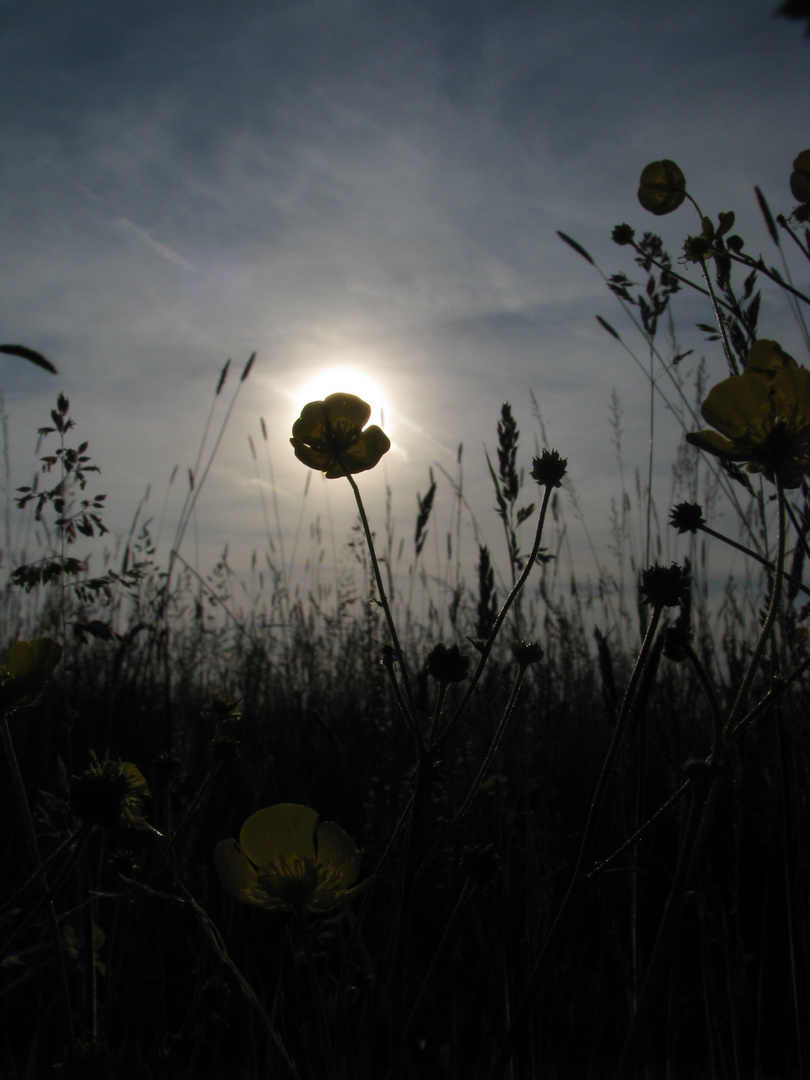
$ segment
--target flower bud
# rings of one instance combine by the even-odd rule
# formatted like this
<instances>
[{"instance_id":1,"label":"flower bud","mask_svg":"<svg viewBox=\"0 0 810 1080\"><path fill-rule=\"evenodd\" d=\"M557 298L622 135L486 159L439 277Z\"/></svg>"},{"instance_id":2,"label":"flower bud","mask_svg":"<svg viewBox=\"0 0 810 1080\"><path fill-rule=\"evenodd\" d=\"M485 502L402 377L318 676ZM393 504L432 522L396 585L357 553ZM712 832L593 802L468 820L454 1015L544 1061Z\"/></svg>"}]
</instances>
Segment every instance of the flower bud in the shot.
<instances>
[{"instance_id":1,"label":"flower bud","mask_svg":"<svg viewBox=\"0 0 810 1080\"><path fill-rule=\"evenodd\" d=\"M562 459L557 450L544 450L540 456L533 459L533 467L530 475L541 487L560 487L567 470L567 459Z\"/></svg>"},{"instance_id":2,"label":"flower bud","mask_svg":"<svg viewBox=\"0 0 810 1080\"><path fill-rule=\"evenodd\" d=\"M611 235L613 242L619 246L625 246L629 244L633 241L635 233L631 226L627 224L621 224L614 227Z\"/></svg>"},{"instance_id":3,"label":"flower bud","mask_svg":"<svg viewBox=\"0 0 810 1080\"><path fill-rule=\"evenodd\" d=\"M439 682L445 684L462 682L467 676L470 664L469 656L461 654L458 645L454 644L449 650L443 643L438 643L428 655L427 662L428 673Z\"/></svg>"},{"instance_id":4,"label":"flower bud","mask_svg":"<svg viewBox=\"0 0 810 1080\"><path fill-rule=\"evenodd\" d=\"M681 502L670 510L670 525L677 530L679 534L690 533L695 534L700 527L705 523L701 506L696 503Z\"/></svg>"},{"instance_id":5,"label":"flower bud","mask_svg":"<svg viewBox=\"0 0 810 1080\"><path fill-rule=\"evenodd\" d=\"M642 571L640 587L640 599L642 603L656 607L676 607L680 605L689 589L690 577L679 564L673 562L669 567L656 564Z\"/></svg>"},{"instance_id":6,"label":"flower bud","mask_svg":"<svg viewBox=\"0 0 810 1080\"><path fill-rule=\"evenodd\" d=\"M658 216L663 216L677 209L684 202L686 181L684 175L678 166L669 159L649 163L642 172L638 192L638 200L645 209Z\"/></svg>"},{"instance_id":7,"label":"flower bud","mask_svg":"<svg viewBox=\"0 0 810 1080\"><path fill-rule=\"evenodd\" d=\"M524 668L528 666L539 662L544 657L544 651L539 642L519 640L512 643L511 649L515 659L519 665Z\"/></svg>"}]
</instances>

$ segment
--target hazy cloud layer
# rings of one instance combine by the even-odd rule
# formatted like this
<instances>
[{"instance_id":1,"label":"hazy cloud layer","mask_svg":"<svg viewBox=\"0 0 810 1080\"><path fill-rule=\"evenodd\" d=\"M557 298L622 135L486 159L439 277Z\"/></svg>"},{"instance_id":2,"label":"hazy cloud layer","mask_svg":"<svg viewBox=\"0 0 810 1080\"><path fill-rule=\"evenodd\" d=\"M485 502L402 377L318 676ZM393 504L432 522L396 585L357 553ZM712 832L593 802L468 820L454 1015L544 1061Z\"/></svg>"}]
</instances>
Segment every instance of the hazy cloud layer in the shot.
<instances>
[{"instance_id":1,"label":"hazy cloud layer","mask_svg":"<svg viewBox=\"0 0 810 1080\"><path fill-rule=\"evenodd\" d=\"M806 146L807 44L794 25L772 17L772 3L685 3L661 10L644 3L393 3L291 0L279 3L60 4L6 5L0 55L2 337L40 349L60 367L59 380L9 360L2 367L15 484L28 480L34 437L60 387L69 394L79 427L104 471L99 489L110 491L108 522L122 533L148 483L157 518L172 466L181 465L169 506L179 509L182 476L193 463L221 366L232 355L235 375L255 348L258 362L242 393L198 510L203 570L227 541L244 562L265 532L255 470L246 436L260 443L259 416L265 417L280 509L292 535L306 478L287 445L295 390L313 368L351 362L368 369L386 390L395 448L378 474L364 479L381 529L385 481L393 487L399 533L411 534L415 500L436 460L452 473L457 446L464 442L466 494L496 547L482 444L493 446L499 404L510 399L524 434L526 467L538 432L529 395L534 392L550 438L567 457L593 532L605 533L610 494L619 494L607 409L614 386L624 402L627 469L645 463L648 391L638 371L592 317L597 312L627 330L598 274L555 237L559 228L584 244L607 272L633 268L608 237L619 220L661 230L675 253L695 222L686 211L656 223L634 201L638 175L647 160L675 158L708 211L734 208L752 251L768 244L751 191L757 182L779 209L791 209L786 179L794 156ZM331 515L340 544L352 512L345 492L314 477L305 518ZM664 511L679 432L661 416L656 471ZM764 305L761 331L791 342L784 309ZM684 297L686 344L703 348L690 323L709 315ZM706 353L719 376L722 361Z\"/></svg>"}]
</instances>

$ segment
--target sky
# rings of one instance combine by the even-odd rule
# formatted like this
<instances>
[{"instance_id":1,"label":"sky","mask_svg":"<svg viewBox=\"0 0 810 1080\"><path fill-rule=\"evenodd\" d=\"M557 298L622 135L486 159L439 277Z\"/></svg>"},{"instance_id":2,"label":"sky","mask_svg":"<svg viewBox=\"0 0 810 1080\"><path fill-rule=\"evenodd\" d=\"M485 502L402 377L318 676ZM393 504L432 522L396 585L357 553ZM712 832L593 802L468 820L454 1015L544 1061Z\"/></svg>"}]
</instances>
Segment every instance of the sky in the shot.
<instances>
[{"instance_id":1,"label":"sky","mask_svg":"<svg viewBox=\"0 0 810 1080\"><path fill-rule=\"evenodd\" d=\"M288 434L303 402L334 390L360 393L380 408L393 446L378 469L359 478L373 529L384 533L388 486L396 541L412 552L416 497L437 476L437 508L424 558L440 564L451 519L458 447L463 444L464 494L481 532L463 519L464 562L473 583L476 535L502 558L504 548L483 448L494 457L500 405L510 401L521 432L520 464L528 472L541 432L533 411L536 400L549 443L563 454L597 556L609 549L609 504L622 490L610 423L611 393L621 400L625 477L648 467L649 390L634 363L593 317L605 317L644 357L644 349L596 270L558 239L558 229L578 240L606 273L636 269L609 237L618 222L659 231L675 254L697 221L686 206L669 218L653 219L635 201L639 173L651 159L673 158L706 212L734 209L749 251L774 258L752 191L759 184L776 212L793 209L787 182L793 158L810 143L807 121L810 45L801 25L773 16L774 0L725 0L662 6L636 0L488 0L276 0L145 0L140 4L6 0L0 4L0 339L38 349L60 369L56 378L12 357L0 361L8 444L7 489L32 481L37 435L61 389L101 476L90 478L88 493L107 492L108 549L127 536L139 502L166 559L225 359L234 361L217 403L202 461L207 459L246 360L257 353L249 378L241 385L180 551L205 574L227 543L231 565L241 572L256 550L260 564L280 524L288 571L320 559L321 581L343 568L355 509L348 485L312 474L293 457ZM662 409L656 420L654 490L665 516L680 433ZM683 347L705 356L711 377L724 376L723 356L693 329L711 313L679 295L675 312ZM771 292L764 301L759 333L800 348L785 303ZM581 521L569 511L569 541L581 580L593 575L596 564ZM31 537L13 509L11 547Z\"/></svg>"}]
</instances>

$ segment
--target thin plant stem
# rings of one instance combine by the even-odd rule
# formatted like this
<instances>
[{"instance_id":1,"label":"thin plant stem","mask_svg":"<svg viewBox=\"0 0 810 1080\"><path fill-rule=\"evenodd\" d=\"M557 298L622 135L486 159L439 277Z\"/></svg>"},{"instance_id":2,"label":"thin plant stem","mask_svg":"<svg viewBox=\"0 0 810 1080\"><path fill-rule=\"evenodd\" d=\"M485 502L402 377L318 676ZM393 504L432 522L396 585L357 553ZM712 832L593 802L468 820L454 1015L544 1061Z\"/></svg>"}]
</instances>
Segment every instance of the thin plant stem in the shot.
<instances>
[{"instance_id":1,"label":"thin plant stem","mask_svg":"<svg viewBox=\"0 0 810 1080\"><path fill-rule=\"evenodd\" d=\"M295 913L297 930L305 960L310 988L310 992L315 1008L317 1019L317 1024L320 1035L319 1041L327 1062L328 1071L327 1076L336 1077L337 1073L325 1004L312 951L306 909L301 905Z\"/></svg>"},{"instance_id":2,"label":"thin plant stem","mask_svg":"<svg viewBox=\"0 0 810 1080\"><path fill-rule=\"evenodd\" d=\"M725 356L732 375L739 375L739 370L736 359L731 349L724 320L719 308L718 302L704 258L700 258L699 263L702 272L708 289L715 317L721 336Z\"/></svg>"},{"instance_id":3,"label":"thin plant stem","mask_svg":"<svg viewBox=\"0 0 810 1080\"><path fill-rule=\"evenodd\" d=\"M724 777L721 772L701 781L695 792L675 875L653 949L637 1007L620 1062L617 1080L625 1077L636 1055L641 1034L648 1026L646 1022L664 973L664 967L679 920L690 879L700 860L701 853L712 824ZM781 602L786 536L786 501L783 483L777 474L776 483L778 508L776 561L768 610L738 692L722 731L720 749L734 727L747 699L765 649L774 628ZM715 764L720 768L723 762L721 758Z\"/></svg>"},{"instance_id":4,"label":"thin plant stem","mask_svg":"<svg viewBox=\"0 0 810 1080\"><path fill-rule=\"evenodd\" d=\"M4 711L0 720L0 733L12 777L12 783L23 827L31 863L37 878L40 894L44 898L57 971L57 983L62 1006L68 1044L72 1052L75 1046L75 1037L69 987L63 949L54 905L49 893L49 887L46 875L42 871L42 861L33 820L27 798L23 779L14 747L7 715Z\"/></svg>"},{"instance_id":5,"label":"thin plant stem","mask_svg":"<svg viewBox=\"0 0 810 1080\"><path fill-rule=\"evenodd\" d=\"M377 559L373 537L358 486L350 472L346 471L345 475L353 491L363 527L379 594L379 601L385 615L396 659L400 666L408 707L409 727L414 735L416 727L416 709L404 656L399 639Z\"/></svg>"},{"instance_id":6,"label":"thin plant stem","mask_svg":"<svg viewBox=\"0 0 810 1080\"><path fill-rule=\"evenodd\" d=\"M500 719L495 733L466 797L425 858L417 871L417 878L423 874L427 867L446 841L449 835L465 816L479 791L501 742L517 702L528 665L524 663L520 665L510 696Z\"/></svg>"},{"instance_id":7,"label":"thin plant stem","mask_svg":"<svg viewBox=\"0 0 810 1080\"><path fill-rule=\"evenodd\" d=\"M766 569L773 572L775 568L773 563L763 556L729 537L715 530L704 524L699 524L697 528L708 535L735 549L756 561ZM806 586L798 579L787 572L783 572L784 580L788 581L806 595L810 596L810 587ZM790 504L786 502L787 510L801 539L802 535Z\"/></svg>"},{"instance_id":8,"label":"thin plant stem","mask_svg":"<svg viewBox=\"0 0 810 1080\"><path fill-rule=\"evenodd\" d=\"M25 933L35 920L44 906L52 902L75 867L83 849L92 827L84 822L39 868L32 876L3 907L9 907L29 888L37 884L40 890L39 898L26 914L23 920L0 945L0 958L4 957L17 939ZM46 882L46 890L42 891L41 883L45 878L49 862L75 841L75 847L63 864L52 882Z\"/></svg>"},{"instance_id":9,"label":"thin plant stem","mask_svg":"<svg viewBox=\"0 0 810 1080\"><path fill-rule=\"evenodd\" d=\"M777 547L769 607L750 661L733 706L725 724L726 736L733 729L747 700L749 692L758 669L766 646L774 627L781 604L781 596L784 577L784 567L786 544L786 503L785 488L778 474L776 478L777 502Z\"/></svg>"},{"instance_id":10,"label":"thin plant stem","mask_svg":"<svg viewBox=\"0 0 810 1080\"><path fill-rule=\"evenodd\" d=\"M554 485L545 485L544 492L536 532L532 547L521 575L508 595L496 618L487 640L482 647L478 663L465 693L444 730L441 741L443 742L459 722L479 682L501 627L513 602L522 589L535 563L540 547L548 506Z\"/></svg>"},{"instance_id":11,"label":"thin plant stem","mask_svg":"<svg viewBox=\"0 0 810 1080\"><path fill-rule=\"evenodd\" d=\"M442 936L434 951L428 970L425 975L403 1030L403 1039L409 1030L415 1018L426 991L435 973L455 930L461 915L467 906L476 888L475 883L468 877L464 882L461 893L443 931Z\"/></svg>"},{"instance_id":12,"label":"thin plant stem","mask_svg":"<svg viewBox=\"0 0 810 1080\"><path fill-rule=\"evenodd\" d=\"M587 877L581 873L583 865L589 856L596 828L605 798L608 783L612 775L625 736L635 692L649 656L663 609L660 603L653 606L644 639L628 683L608 751L603 763L585 825L578 853L568 887L546 938L536 959L527 984L488 1076L488 1080L497 1080L505 1071L513 1054L518 1033L527 1020L532 1002L539 988L544 959L552 941L557 935L571 909L571 902L576 890Z\"/></svg>"}]
</instances>

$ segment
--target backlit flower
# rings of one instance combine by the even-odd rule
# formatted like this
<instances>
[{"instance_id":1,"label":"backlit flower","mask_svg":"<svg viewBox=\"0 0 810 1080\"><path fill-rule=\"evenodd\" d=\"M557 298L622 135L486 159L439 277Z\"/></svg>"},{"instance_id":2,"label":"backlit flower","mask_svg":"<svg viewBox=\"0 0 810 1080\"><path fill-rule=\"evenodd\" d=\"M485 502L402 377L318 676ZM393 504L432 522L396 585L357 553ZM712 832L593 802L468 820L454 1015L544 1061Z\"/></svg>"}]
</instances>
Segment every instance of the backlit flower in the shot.
<instances>
[{"instance_id":1,"label":"backlit flower","mask_svg":"<svg viewBox=\"0 0 810 1080\"><path fill-rule=\"evenodd\" d=\"M371 407L359 397L344 393L335 393L320 401L311 402L304 406L300 416L293 426L291 442L297 458L310 468L324 472L327 478L335 478L368 470L374 467L390 448L390 440L377 425L366 427L371 414Z\"/></svg>"},{"instance_id":2,"label":"backlit flower","mask_svg":"<svg viewBox=\"0 0 810 1080\"><path fill-rule=\"evenodd\" d=\"M712 388L701 408L702 417L715 429L686 434L688 442L728 462L745 462L749 473L761 473L772 482L779 477L786 488L799 488L803 474L810 472L810 371L800 366L774 342L760 341L752 348L743 374L729 377Z\"/></svg>"},{"instance_id":3,"label":"backlit flower","mask_svg":"<svg viewBox=\"0 0 810 1080\"><path fill-rule=\"evenodd\" d=\"M315 810L303 805L284 803L262 809L250 816L242 826L238 843L232 839L221 841L214 851L214 865L223 888L236 899L274 912L305 908L313 912L326 912L352 899L366 888L372 878L354 887L362 855L353 840L334 822L320 821Z\"/></svg>"},{"instance_id":4,"label":"backlit flower","mask_svg":"<svg viewBox=\"0 0 810 1080\"><path fill-rule=\"evenodd\" d=\"M33 703L42 691L45 681L61 659L62 649L58 642L50 638L40 638L29 641L19 641L12 645L9 652L7 665L0 666L0 710L7 711Z\"/></svg>"},{"instance_id":5,"label":"backlit flower","mask_svg":"<svg viewBox=\"0 0 810 1080\"><path fill-rule=\"evenodd\" d=\"M658 216L665 215L677 209L683 202L685 198L686 181L684 175L678 166L669 159L649 163L642 172L638 192L638 200L645 209Z\"/></svg>"}]
</instances>

